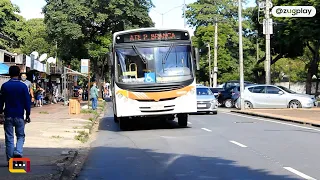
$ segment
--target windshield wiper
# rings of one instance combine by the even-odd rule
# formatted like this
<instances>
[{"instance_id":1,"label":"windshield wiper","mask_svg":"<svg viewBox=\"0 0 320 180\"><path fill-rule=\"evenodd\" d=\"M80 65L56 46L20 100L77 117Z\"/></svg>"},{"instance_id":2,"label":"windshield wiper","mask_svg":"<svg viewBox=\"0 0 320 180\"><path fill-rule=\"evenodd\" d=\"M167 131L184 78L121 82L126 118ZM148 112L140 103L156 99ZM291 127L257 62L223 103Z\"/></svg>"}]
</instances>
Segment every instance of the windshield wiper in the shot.
<instances>
[{"instance_id":1,"label":"windshield wiper","mask_svg":"<svg viewBox=\"0 0 320 180\"><path fill-rule=\"evenodd\" d=\"M143 62L145 64L147 64L147 60L145 58L140 52L134 44L132 47L135 52L140 58Z\"/></svg>"},{"instance_id":2,"label":"windshield wiper","mask_svg":"<svg viewBox=\"0 0 320 180\"><path fill-rule=\"evenodd\" d=\"M165 64L167 59L168 59L168 57L170 54L174 46L174 44L171 44L168 51L167 52L165 56L162 61L162 64Z\"/></svg>"}]
</instances>

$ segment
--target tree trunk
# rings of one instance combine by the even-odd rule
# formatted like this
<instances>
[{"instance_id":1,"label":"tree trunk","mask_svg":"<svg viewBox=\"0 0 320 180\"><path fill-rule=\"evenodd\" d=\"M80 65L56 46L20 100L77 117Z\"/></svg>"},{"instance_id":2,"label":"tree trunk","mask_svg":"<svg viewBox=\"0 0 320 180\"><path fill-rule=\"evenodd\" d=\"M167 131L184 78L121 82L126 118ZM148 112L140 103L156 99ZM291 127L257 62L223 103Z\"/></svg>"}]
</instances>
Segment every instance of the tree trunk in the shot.
<instances>
[{"instance_id":1,"label":"tree trunk","mask_svg":"<svg viewBox=\"0 0 320 180\"><path fill-rule=\"evenodd\" d=\"M313 55L313 57L309 64L307 73L306 90L306 94L311 94L312 92L312 79L313 75L317 75L318 69L319 56L320 42L318 41L315 46L314 49L310 46L308 46Z\"/></svg>"}]
</instances>

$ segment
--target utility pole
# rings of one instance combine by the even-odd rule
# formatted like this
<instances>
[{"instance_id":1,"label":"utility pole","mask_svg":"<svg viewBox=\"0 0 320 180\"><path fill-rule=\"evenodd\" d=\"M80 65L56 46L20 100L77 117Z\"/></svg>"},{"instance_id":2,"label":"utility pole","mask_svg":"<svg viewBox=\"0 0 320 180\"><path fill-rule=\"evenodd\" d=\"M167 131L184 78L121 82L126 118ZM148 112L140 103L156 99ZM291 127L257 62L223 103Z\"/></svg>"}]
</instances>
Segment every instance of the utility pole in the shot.
<instances>
[{"instance_id":1,"label":"utility pole","mask_svg":"<svg viewBox=\"0 0 320 180\"><path fill-rule=\"evenodd\" d=\"M266 54L265 65L266 77L265 75L266 80L266 84L271 84L271 65L270 44L270 7L270 0L266 0L266 5L265 3L266 8L265 13L265 20L264 24L265 28L266 46Z\"/></svg>"},{"instance_id":2,"label":"utility pole","mask_svg":"<svg viewBox=\"0 0 320 180\"><path fill-rule=\"evenodd\" d=\"M241 110L244 110L244 99L243 95L244 89L244 75L243 58L243 52L242 35L242 1L240 0L238 0L238 11L239 29L239 56L240 74L240 103Z\"/></svg>"},{"instance_id":3,"label":"utility pole","mask_svg":"<svg viewBox=\"0 0 320 180\"><path fill-rule=\"evenodd\" d=\"M162 28L164 25L164 14L163 13L161 14L162 18Z\"/></svg>"},{"instance_id":4,"label":"utility pole","mask_svg":"<svg viewBox=\"0 0 320 180\"><path fill-rule=\"evenodd\" d=\"M63 74L63 92L64 100L64 104L67 105L67 101L69 101L69 96L67 99L67 69L64 65Z\"/></svg>"},{"instance_id":5,"label":"utility pole","mask_svg":"<svg viewBox=\"0 0 320 180\"><path fill-rule=\"evenodd\" d=\"M258 63L259 59L259 36L257 35L259 35L257 30L255 31L256 35L256 60Z\"/></svg>"},{"instance_id":6,"label":"utility pole","mask_svg":"<svg viewBox=\"0 0 320 180\"><path fill-rule=\"evenodd\" d=\"M89 105L90 101L90 88L91 90L90 86L91 82L89 81L91 81L90 74L90 58L88 61L88 109L90 109L90 103Z\"/></svg>"},{"instance_id":7,"label":"utility pole","mask_svg":"<svg viewBox=\"0 0 320 180\"><path fill-rule=\"evenodd\" d=\"M211 68L211 44L210 46L211 39L210 42L208 44L208 49L209 63L209 77L210 87L212 87L212 76L211 78L212 73Z\"/></svg>"},{"instance_id":8,"label":"utility pole","mask_svg":"<svg viewBox=\"0 0 320 180\"><path fill-rule=\"evenodd\" d=\"M184 21L184 28L186 28L186 5L185 0L184 0L183 7Z\"/></svg>"},{"instance_id":9,"label":"utility pole","mask_svg":"<svg viewBox=\"0 0 320 180\"><path fill-rule=\"evenodd\" d=\"M218 74L217 60L218 44L218 25L217 18L215 18L215 29L214 44L214 63L213 78L213 87L217 87L217 72Z\"/></svg>"}]
</instances>

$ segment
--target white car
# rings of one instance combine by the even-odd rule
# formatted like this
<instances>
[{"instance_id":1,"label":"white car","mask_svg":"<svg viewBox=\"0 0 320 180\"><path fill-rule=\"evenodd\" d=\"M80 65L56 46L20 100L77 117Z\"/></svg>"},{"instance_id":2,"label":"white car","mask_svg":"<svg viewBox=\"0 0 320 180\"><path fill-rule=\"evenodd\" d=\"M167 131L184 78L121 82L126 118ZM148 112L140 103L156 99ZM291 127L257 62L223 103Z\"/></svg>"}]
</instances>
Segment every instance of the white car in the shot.
<instances>
[{"instance_id":1,"label":"white car","mask_svg":"<svg viewBox=\"0 0 320 180\"><path fill-rule=\"evenodd\" d=\"M286 88L282 86L268 85L253 85L245 87L243 97L245 102L244 105L246 109L259 108L311 108L317 106L316 100L315 96L304 94L299 94ZM240 106L240 99L239 97L236 103L236 107L239 108Z\"/></svg>"}]
</instances>

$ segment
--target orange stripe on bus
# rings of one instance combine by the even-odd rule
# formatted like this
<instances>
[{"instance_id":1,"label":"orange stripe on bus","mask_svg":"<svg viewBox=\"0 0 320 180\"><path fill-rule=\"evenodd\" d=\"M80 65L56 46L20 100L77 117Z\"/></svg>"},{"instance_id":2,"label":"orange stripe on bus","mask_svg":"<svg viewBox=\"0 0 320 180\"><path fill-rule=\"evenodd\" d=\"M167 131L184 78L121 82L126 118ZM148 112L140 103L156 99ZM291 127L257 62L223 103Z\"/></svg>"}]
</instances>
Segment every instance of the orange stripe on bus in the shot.
<instances>
[{"instance_id":1,"label":"orange stripe on bus","mask_svg":"<svg viewBox=\"0 0 320 180\"><path fill-rule=\"evenodd\" d=\"M181 89L169 91L161 92L132 92L125 90L119 90L115 93L117 94L121 94L121 95L131 99L138 100L153 100L158 101L161 99L166 99L179 97L185 95L195 87L193 86L188 86Z\"/></svg>"}]
</instances>

